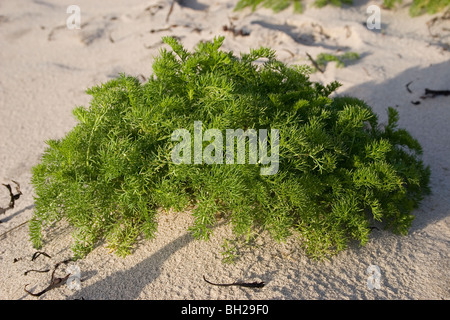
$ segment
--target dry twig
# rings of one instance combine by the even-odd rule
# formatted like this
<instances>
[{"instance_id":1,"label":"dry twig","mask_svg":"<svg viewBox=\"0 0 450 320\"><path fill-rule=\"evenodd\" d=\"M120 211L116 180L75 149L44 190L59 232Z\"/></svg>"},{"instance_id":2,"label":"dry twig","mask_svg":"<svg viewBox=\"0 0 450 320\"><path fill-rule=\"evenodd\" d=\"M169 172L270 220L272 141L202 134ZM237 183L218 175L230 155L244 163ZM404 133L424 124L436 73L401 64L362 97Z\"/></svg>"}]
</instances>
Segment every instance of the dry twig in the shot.
<instances>
[{"instance_id":1,"label":"dry twig","mask_svg":"<svg viewBox=\"0 0 450 320\"><path fill-rule=\"evenodd\" d=\"M315 60L306 52L306 54L311 62L312 62L315 68L322 73L324 73L324 72L319 66Z\"/></svg>"}]
</instances>

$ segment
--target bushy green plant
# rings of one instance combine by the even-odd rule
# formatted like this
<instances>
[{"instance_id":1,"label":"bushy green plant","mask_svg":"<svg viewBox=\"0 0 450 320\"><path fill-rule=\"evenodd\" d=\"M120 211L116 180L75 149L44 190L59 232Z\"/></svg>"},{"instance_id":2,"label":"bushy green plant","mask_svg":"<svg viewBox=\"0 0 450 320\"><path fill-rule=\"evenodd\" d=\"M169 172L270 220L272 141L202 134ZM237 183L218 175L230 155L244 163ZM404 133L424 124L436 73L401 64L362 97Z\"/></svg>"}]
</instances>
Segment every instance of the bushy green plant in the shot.
<instances>
[{"instance_id":1,"label":"bushy green plant","mask_svg":"<svg viewBox=\"0 0 450 320\"><path fill-rule=\"evenodd\" d=\"M389 122L383 127L378 123L377 116L364 101L349 97L329 98L340 85L335 82L325 86L309 81L308 66L289 66L277 60L273 50L266 48L255 49L238 57L220 50L224 37L215 38L213 42L199 43L194 52L188 52L175 38L166 37L162 39L172 50L162 49L153 66L153 76L143 85L136 78L123 75L86 91L93 96L89 107L76 107L73 112L78 120L77 125L62 139L50 140L40 163L33 168L32 183L35 189L35 209L30 225L30 237L35 247L43 246L42 229L63 219L73 225L74 251L76 258L84 256L103 240L120 255L129 254L139 234L152 239L157 229L158 208L181 210L190 207L195 220L190 230L197 239L208 239L219 216L231 225L236 239L250 239L265 229L278 241L292 234L297 235L309 256L320 258L343 250L352 239L364 244L368 241L372 219L384 222L394 232L406 234L413 218L412 212L428 190L429 168L424 166L419 157L422 151L418 142L406 130L397 128L398 114L393 108L388 108ZM183 127L193 133L194 121L201 121L204 129L273 129L279 130L279 171L274 175L261 175L262 164L174 164L171 155L176 142L171 140L173 131ZM235 251L225 243L226 255L232 259ZM203 140L203 148L211 143Z\"/></svg>"},{"instance_id":2,"label":"bushy green plant","mask_svg":"<svg viewBox=\"0 0 450 320\"><path fill-rule=\"evenodd\" d=\"M253 11L257 9L258 6L262 6L271 9L275 12L279 12L287 8L292 4L294 12L299 13L303 13L303 6L300 0L241 0L236 4L235 10L240 10L246 7L251 7ZM314 4L318 7L322 7L328 4L332 4L336 6L340 6L343 4L352 4L352 0L315 0Z\"/></svg>"},{"instance_id":3,"label":"bushy green plant","mask_svg":"<svg viewBox=\"0 0 450 320\"><path fill-rule=\"evenodd\" d=\"M396 3L400 3L399 4L403 1L401 0L383 0L383 6L386 8L391 9L395 7Z\"/></svg>"},{"instance_id":4,"label":"bushy green plant","mask_svg":"<svg viewBox=\"0 0 450 320\"><path fill-rule=\"evenodd\" d=\"M343 68L348 62L356 60L360 58L359 54L355 52L347 52L345 53L340 55L336 55L325 53L321 53L317 56L316 61L317 65L322 68L325 67L328 62L336 62L337 67L339 68Z\"/></svg>"},{"instance_id":5,"label":"bushy green plant","mask_svg":"<svg viewBox=\"0 0 450 320\"><path fill-rule=\"evenodd\" d=\"M252 7L253 11L260 5L272 9L276 12L283 10L293 4L294 8L294 12L302 13L303 9L301 0L241 0L236 4L235 10L240 10L246 7ZM450 6L450 0L414 0L410 7L410 16L416 16L422 14L425 12L429 14L434 14L447 8ZM344 4L352 4L353 0L315 0L314 4L318 7L322 7L330 4L341 7ZM384 0L383 4L386 8L390 9L394 8L396 4L401 4L403 0Z\"/></svg>"},{"instance_id":6,"label":"bushy green plant","mask_svg":"<svg viewBox=\"0 0 450 320\"><path fill-rule=\"evenodd\" d=\"M440 11L442 11L450 6L450 0L414 0L411 5L409 10L411 16L417 16L423 14L423 13L434 14ZM383 4L386 8L393 9L397 4L401 4L404 0L384 0Z\"/></svg>"},{"instance_id":7,"label":"bushy green plant","mask_svg":"<svg viewBox=\"0 0 450 320\"><path fill-rule=\"evenodd\" d=\"M303 8L300 0L241 0L236 4L235 10L241 10L246 7L252 7L253 12L260 5L266 8L270 8L275 12L279 12L287 8L292 4L294 8L294 12L301 13L303 12Z\"/></svg>"},{"instance_id":8,"label":"bushy green plant","mask_svg":"<svg viewBox=\"0 0 450 320\"><path fill-rule=\"evenodd\" d=\"M410 12L411 16L417 16L424 13L425 12L429 14L434 14L438 12L442 11L446 9L450 9L450 0L414 0L412 4L411 3Z\"/></svg>"},{"instance_id":9,"label":"bushy green plant","mask_svg":"<svg viewBox=\"0 0 450 320\"><path fill-rule=\"evenodd\" d=\"M315 0L314 4L318 7L320 8L325 6L329 4L340 7L344 4L346 4L348 5L353 3L353 0Z\"/></svg>"}]
</instances>

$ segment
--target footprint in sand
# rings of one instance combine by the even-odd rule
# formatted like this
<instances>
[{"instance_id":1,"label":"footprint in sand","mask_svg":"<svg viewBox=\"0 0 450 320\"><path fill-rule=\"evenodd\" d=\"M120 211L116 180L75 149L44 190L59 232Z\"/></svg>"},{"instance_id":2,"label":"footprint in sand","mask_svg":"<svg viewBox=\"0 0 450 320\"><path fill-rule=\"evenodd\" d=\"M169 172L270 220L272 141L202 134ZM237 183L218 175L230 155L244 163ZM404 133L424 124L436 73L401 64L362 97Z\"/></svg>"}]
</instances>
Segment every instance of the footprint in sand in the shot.
<instances>
[{"instance_id":1,"label":"footprint in sand","mask_svg":"<svg viewBox=\"0 0 450 320\"><path fill-rule=\"evenodd\" d=\"M96 23L90 22L86 22L81 24L80 29L69 30L65 25L60 25L52 28L47 37L48 41L57 41L69 37L76 41L80 41L84 46L89 46L98 41L102 39L109 41L106 36L109 25L109 21L101 21Z\"/></svg>"},{"instance_id":2,"label":"footprint in sand","mask_svg":"<svg viewBox=\"0 0 450 320\"><path fill-rule=\"evenodd\" d=\"M9 18L8 17L4 15L0 15L0 25L9 21Z\"/></svg>"}]
</instances>

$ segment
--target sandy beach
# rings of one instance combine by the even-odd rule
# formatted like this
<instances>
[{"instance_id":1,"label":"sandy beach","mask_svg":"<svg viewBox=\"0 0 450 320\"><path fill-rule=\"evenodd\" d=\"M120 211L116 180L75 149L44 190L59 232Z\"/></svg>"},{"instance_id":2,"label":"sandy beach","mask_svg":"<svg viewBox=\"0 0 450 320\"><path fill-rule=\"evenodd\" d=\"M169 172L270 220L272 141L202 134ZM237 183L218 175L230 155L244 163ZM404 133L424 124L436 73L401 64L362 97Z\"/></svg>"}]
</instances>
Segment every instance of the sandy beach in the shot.
<instances>
[{"instance_id":1,"label":"sandy beach","mask_svg":"<svg viewBox=\"0 0 450 320\"><path fill-rule=\"evenodd\" d=\"M350 300L392 299L399 300L450 299L450 95L423 99L425 89L450 90L450 20L438 19L443 13L410 18L406 2L396 10L381 10L381 29L370 30L366 26L368 5L381 5L381 1L354 0L354 6L314 8L308 0L303 14L294 14L291 7L277 14L268 9L233 11L236 0L183 0L172 4L172 0L130 1L111 0L107 2L79 0L75 3L80 9L80 29L67 28L69 1L43 0L20 0L0 2L0 183L19 182L23 194L13 208L0 216L0 300L71 300L76 299L97 300L192 300L267 300L339 299ZM237 54L262 46L275 48L278 59L290 64L311 64L307 54L314 57L321 53L358 52L360 58L339 69L333 61L320 72L313 73L310 79L326 84L336 80L342 83L336 94L354 96L367 102L379 116L381 123L387 119L387 107L394 107L400 114L399 126L408 130L423 146L423 162L431 168L431 193L414 212L415 219L408 235L402 236L381 229L373 231L369 242L363 247L356 243L328 261L319 262L307 258L294 238L279 244L263 234L252 247L243 247L235 264L224 264L221 255L223 240L231 235L230 227L219 223L210 242L196 241L187 230L193 219L189 212L161 212L155 240L140 240L132 255L122 258L110 252L102 243L86 257L73 263L81 269L81 290L71 290L65 284L38 297L27 294L24 288L36 293L49 285L50 273L23 273L31 269L52 269L55 263L71 257L71 228L63 222L48 230L43 249L50 257L40 256L31 262L35 250L29 241L27 221L32 217L34 205L31 168L38 163L49 139L61 138L76 124L71 110L78 105L88 106L90 97L84 90L125 73L145 81L152 73L152 61L162 47L161 36L175 35L191 51L199 41L209 41L219 34L226 37L222 49ZM265 281L265 288L221 287L205 284L203 276L212 282ZM369 289L367 268L374 265L380 269L380 287ZM9 194L1 185L0 206L8 206ZM61 266L57 273L62 277L66 266Z\"/></svg>"}]
</instances>

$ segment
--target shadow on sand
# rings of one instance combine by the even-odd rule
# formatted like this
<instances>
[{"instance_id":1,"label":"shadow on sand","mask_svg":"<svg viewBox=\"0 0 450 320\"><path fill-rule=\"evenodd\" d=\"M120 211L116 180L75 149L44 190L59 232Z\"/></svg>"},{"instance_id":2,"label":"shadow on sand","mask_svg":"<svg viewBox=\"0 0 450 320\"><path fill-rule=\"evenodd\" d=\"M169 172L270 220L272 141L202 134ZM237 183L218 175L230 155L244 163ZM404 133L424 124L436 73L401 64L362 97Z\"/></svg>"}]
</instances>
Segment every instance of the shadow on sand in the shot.
<instances>
[{"instance_id":1,"label":"shadow on sand","mask_svg":"<svg viewBox=\"0 0 450 320\"><path fill-rule=\"evenodd\" d=\"M379 116L380 123L385 123L387 116L387 110L389 106L394 107L399 113L399 127L406 129L419 141L423 149L422 158L425 164L430 166L431 172L430 186L432 194L424 198L419 208L412 213L416 216L411 231L419 230L449 216L450 212L450 134L449 126L450 122L450 96L437 96L423 99L425 88L436 90L450 90L450 60L442 63L421 68L417 67L408 69L396 76L381 83L367 82L344 90L340 95L354 96L367 102Z\"/></svg>"}]
</instances>

